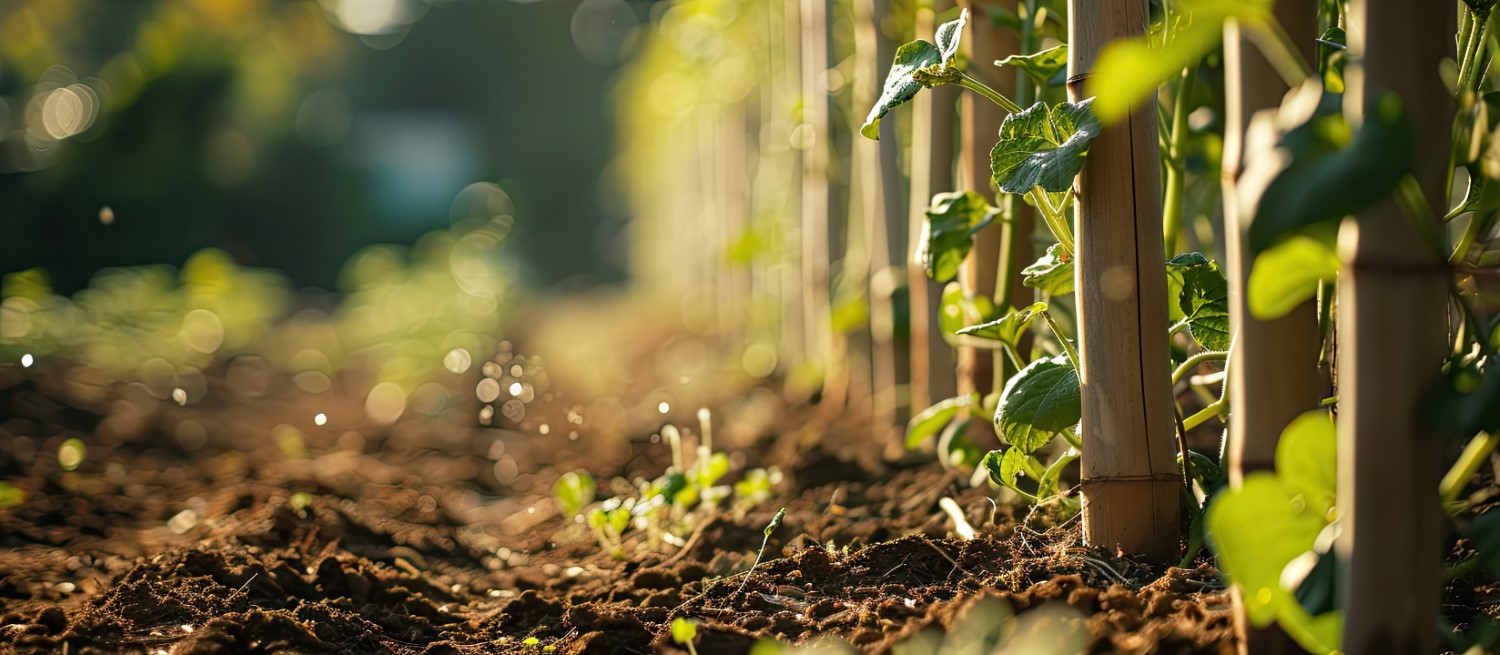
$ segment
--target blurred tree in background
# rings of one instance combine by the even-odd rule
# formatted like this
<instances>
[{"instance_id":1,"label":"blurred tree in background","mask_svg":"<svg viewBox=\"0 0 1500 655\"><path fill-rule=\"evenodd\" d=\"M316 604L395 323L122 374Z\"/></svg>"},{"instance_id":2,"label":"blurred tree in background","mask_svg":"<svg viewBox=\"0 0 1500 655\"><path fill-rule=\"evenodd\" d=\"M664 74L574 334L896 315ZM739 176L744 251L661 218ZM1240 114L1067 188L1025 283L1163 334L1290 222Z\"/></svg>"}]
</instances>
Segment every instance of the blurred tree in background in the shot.
<instances>
[{"instance_id":1,"label":"blurred tree in background","mask_svg":"<svg viewBox=\"0 0 1500 655\"><path fill-rule=\"evenodd\" d=\"M651 4L608 0L536 3L422 0L5 0L0 3L0 234L0 270L44 267L61 293L80 289L100 267L181 262L203 247L222 248L243 264L281 269L297 284L335 288L341 264L364 244L413 241L423 233L448 227L460 192L476 182L499 182L516 205L514 230L508 242L537 283L579 286L622 278L627 256L622 236L627 210L600 181L614 143L608 88Z\"/></svg>"}]
</instances>

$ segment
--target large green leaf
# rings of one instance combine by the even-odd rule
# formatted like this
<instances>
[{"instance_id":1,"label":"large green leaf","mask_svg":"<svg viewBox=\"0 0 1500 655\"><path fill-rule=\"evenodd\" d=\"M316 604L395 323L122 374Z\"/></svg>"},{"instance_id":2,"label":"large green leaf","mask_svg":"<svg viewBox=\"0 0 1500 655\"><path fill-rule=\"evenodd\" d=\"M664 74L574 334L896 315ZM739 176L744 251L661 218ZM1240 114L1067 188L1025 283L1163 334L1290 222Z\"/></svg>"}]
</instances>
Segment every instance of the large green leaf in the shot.
<instances>
[{"instance_id":1,"label":"large green leaf","mask_svg":"<svg viewBox=\"0 0 1500 655\"><path fill-rule=\"evenodd\" d=\"M1305 301L1315 296L1321 283L1334 280L1340 267L1336 253L1327 241L1308 235L1296 235L1280 242L1255 257L1248 279L1246 297L1250 313L1258 319L1267 320L1283 316Z\"/></svg>"},{"instance_id":2,"label":"large green leaf","mask_svg":"<svg viewBox=\"0 0 1500 655\"><path fill-rule=\"evenodd\" d=\"M1037 360L1020 371L1008 381L1001 396L995 416L996 432L1010 445L1028 454L1042 447L1058 433L1077 424L1081 417L1080 383L1076 369L1065 353L1052 358Z\"/></svg>"},{"instance_id":3,"label":"large green leaf","mask_svg":"<svg viewBox=\"0 0 1500 655\"><path fill-rule=\"evenodd\" d=\"M994 221L1001 211L988 204L986 200L972 191L940 193L934 196L926 214L922 236L918 243L917 258L922 264L929 278L939 282L946 282L954 278L972 247L972 235Z\"/></svg>"},{"instance_id":4,"label":"large green leaf","mask_svg":"<svg viewBox=\"0 0 1500 655\"><path fill-rule=\"evenodd\" d=\"M1100 125L1091 108L1093 99L1076 103L1065 102L1049 107L1041 101L1024 110L1007 116L1001 124L998 141L991 153L993 181L1003 192L1023 194L1038 186L1049 192L1062 192L1069 189L1083 165L1089 144L1099 133Z\"/></svg>"},{"instance_id":5,"label":"large green leaf","mask_svg":"<svg viewBox=\"0 0 1500 655\"><path fill-rule=\"evenodd\" d=\"M1193 338L1203 347L1210 350L1226 350L1230 347L1231 336L1229 325L1227 280L1216 263L1196 252L1177 255L1167 262L1169 285L1177 294L1177 311L1172 315L1186 322Z\"/></svg>"},{"instance_id":6,"label":"large green leaf","mask_svg":"<svg viewBox=\"0 0 1500 655\"><path fill-rule=\"evenodd\" d=\"M1269 17L1270 0L1178 0L1173 2L1174 16L1163 47L1159 43L1162 39L1141 37L1113 41L1103 49L1094 65L1086 86L1086 94L1097 98L1095 110L1104 122L1113 123L1123 119L1135 107L1153 97L1160 85L1176 77L1188 66L1195 66L1221 43L1224 23L1232 18L1248 28L1266 24Z\"/></svg>"},{"instance_id":7,"label":"large green leaf","mask_svg":"<svg viewBox=\"0 0 1500 655\"><path fill-rule=\"evenodd\" d=\"M1456 439L1467 439L1480 432L1500 432L1500 365L1491 362L1485 371L1470 365L1451 364L1449 369L1425 394L1423 402L1419 405L1422 423L1443 435Z\"/></svg>"},{"instance_id":8,"label":"large green leaf","mask_svg":"<svg viewBox=\"0 0 1500 655\"><path fill-rule=\"evenodd\" d=\"M1035 318L1043 311L1047 310L1047 303L1037 302L1030 306L1012 311L1000 319L958 330L958 334L971 336L1001 342L1015 347L1020 337Z\"/></svg>"},{"instance_id":9,"label":"large green leaf","mask_svg":"<svg viewBox=\"0 0 1500 655\"><path fill-rule=\"evenodd\" d=\"M1315 410L1304 413L1295 419L1284 429L1275 453L1276 475L1287 487L1303 497L1307 510L1328 520L1332 519L1336 490L1336 435L1334 422L1325 410Z\"/></svg>"},{"instance_id":10,"label":"large green leaf","mask_svg":"<svg viewBox=\"0 0 1500 655\"><path fill-rule=\"evenodd\" d=\"M1394 94L1386 94L1371 100L1365 111L1365 121L1346 148L1338 148L1334 137L1339 132L1322 125L1313 130L1295 130L1283 139L1283 147L1294 141L1297 145L1290 147L1291 163L1268 186L1262 195L1248 233L1251 250L1258 253L1267 249L1283 236L1305 227L1355 214L1390 195L1402 178L1412 170L1416 146L1415 128ZM1327 123L1331 118L1320 116L1312 119L1311 124Z\"/></svg>"},{"instance_id":11,"label":"large green leaf","mask_svg":"<svg viewBox=\"0 0 1500 655\"><path fill-rule=\"evenodd\" d=\"M996 61L995 66L1012 66L1018 68L1031 78L1039 86L1046 86L1053 77L1059 72L1066 69L1068 62L1068 46L1064 43L1049 49L1029 55L1011 55L1005 59Z\"/></svg>"},{"instance_id":12,"label":"large green leaf","mask_svg":"<svg viewBox=\"0 0 1500 655\"><path fill-rule=\"evenodd\" d=\"M1208 535L1218 555L1219 567L1231 581L1243 587L1246 613L1255 626L1266 626L1275 619L1282 606L1297 604L1291 592L1280 585L1281 573L1289 563L1312 548L1326 521L1322 516L1304 508L1299 510L1296 492L1285 485L1274 473L1255 473L1246 477L1240 487L1220 492L1207 510Z\"/></svg>"},{"instance_id":13,"label":"large green leaf","mask_svg":"<svg viewBox=\"0 0 1500 655\"><path fill-rule=\"evenodd\" d=\"M907 102L919 92L923 85L914 78L913 73L934 65L948 63L956 55L964 24L967 20L967 9L957 19L939 26L936 32L937 45L921 39L904 44L897 49L880 97L870 111L860 131L863 136L878 140L880 120L893 109Z\"/></svg>"},{"instance_id":14,"label":"large green leaf","mask_svg":"<svg viewBox=\"0 0 1500 655\"><path fill-rule=\"evenodd\" d=\"M1023 284L1028 287L1035 288L1055 296L1074 292L1075 270L1073 259L1064 254L1060 244L1052 244L1041 258L1021 271Z\"/></svg>"},{"instance_id":15,"label":"large green leaf","mask_svg":"<svg viewBox=\"0 0 1500 655\"><path fill-rule=\"evenodd\" d=\"M963 409L980 410L978 394L969 395L951 398L937 403L914 416L909 422L904 442L907 450L915 450L928 438L937 433L957 416Z\"/></svg>"}]
</instances>

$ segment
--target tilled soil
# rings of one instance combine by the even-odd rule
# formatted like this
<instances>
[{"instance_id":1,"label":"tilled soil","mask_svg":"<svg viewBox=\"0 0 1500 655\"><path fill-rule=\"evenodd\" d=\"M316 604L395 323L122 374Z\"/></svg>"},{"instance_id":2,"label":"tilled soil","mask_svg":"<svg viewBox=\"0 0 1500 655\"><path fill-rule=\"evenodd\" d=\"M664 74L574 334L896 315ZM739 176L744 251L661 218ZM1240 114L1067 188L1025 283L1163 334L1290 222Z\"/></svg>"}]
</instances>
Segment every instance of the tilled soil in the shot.
<instances>
[{"instance_id":1,"label":"tilled soil","mask_svg":"<svg viewBox=\"0 0 1500 655\"><path fill-rule=\"evenodd\" d=\"M281 380L246 398L211 383L207 401L181 407L138 385L122 385L84 401L68 390L66 370L0 378L0 475L26 494L21 504L0 511L0 653L638 653L676 650L667 628L676 616L699 622L698 653L746 653L760 639L803 645L834 639L866 652L951 652L939 642L1001 626L1016 634L1061 641L1060 652L1229 653L1234 647L1229 598L1211 565L1166 569L1081 547L1076 522L1054 524L1016 505L992 505L988 491L920 456L885 462L882 446L853 420L821 420L811 411L766 406L764 394L736 391L717 405L715 416L751 415L756 429L723 429L737 476L748 467L777 465L787 475L773 499L746 512L725 511L701 521L682 547L647 551L632 539L625 560L610 559L582 527L558 516L550 489L560 472L584 467L599 477L602 497L611 475L657 475L669 461L666 448L628 421L629 439L537 427L575 423L563 399L537 400L524 420L503 428L479 426L471 379L454 382L449 407L378 427L362 417L362 398L308 397ZM938 501L955 499L980 535L960 541ZM76 470L64 471L55 454L69 437L84 440L88 453ZM783 525L768 539L764 560L748 574L769 520L780 506L788 508ZM312 413L327 412L328 426L314 426ZM1050 652L1019 642L1012 652Z\"/></svg>"}]
</instances>

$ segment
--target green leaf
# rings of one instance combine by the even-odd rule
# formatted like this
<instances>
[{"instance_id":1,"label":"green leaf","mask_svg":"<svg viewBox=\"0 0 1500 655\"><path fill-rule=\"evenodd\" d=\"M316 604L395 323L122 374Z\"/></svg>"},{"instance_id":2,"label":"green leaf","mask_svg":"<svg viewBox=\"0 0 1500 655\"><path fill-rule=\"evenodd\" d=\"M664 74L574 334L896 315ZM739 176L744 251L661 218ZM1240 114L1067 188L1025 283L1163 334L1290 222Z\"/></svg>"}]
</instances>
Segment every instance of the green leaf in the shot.
<instances>
[{"instance_id":1,"label":"green leaf","mask_svg":"<svg viewBox=\"0 0 1500 655\"><path fill-rule=\"evenodd\" d=\"M1038 313L1047 309L1047 304L1043 302L1038 302L1025 308L1015 310L1000 319L969 327L958 330L958 334L1002 342L1014 347L1021 336Z\"/></svg>"},{"instance_id":2,"label":"green leaf","mask_svg":"<svg viewBox=\"0 0 1500 655\"><path fill-rule=\"evenodd\" d=\"M968 327L994 320L997 312L992 300L988 296L980 295L970 298L966 297L960 285L955 281L945 287L940 303L939 316L939 327L945 339Z\"/></svg>"},{"instance_id":3,"label":"green leaf","mask_svg":"<svg viewBox=\"0 0 1500 655\"><path fill-rule=\"evenodd\" d=\"M1133 108L1153 98L1159 85L1179 76L1184 68L1196 65L1220 44L1225 21L1232 18L1243 26L1254 28L1266 24L1269 18L1270 0L1179 0L1172 5L1178 18L1169 30L1164 48L1157 45L1162 39L1140 37L1114 40L1101 51L1086 85L1086 94L1096 98L1095 110L1104 123L1114 123L1126 117Z\"/></svg>"},{"instance_id":4,"label":"green leaf","mask_svg":"<svg viewBox=\"0 0 1500 655\"><path fill-rule=\"evenodd\" d=\"M7 508L21 505L25 500L26 495L25 491L8 482L0 481L0 508Z\"/></svg>"},{"instance_id":5,"label":"green leaf","mask_svg":"<svg viewBox=\"0 0 1500 655\"><path fill-rule=\"evenodd\" d=\"M690 644L697 637L697 626L695 622L679 617L673 619L670 629L672 639L676 643L684 645Z\"/></svg>"},{"instance_id":6,"label":"green leaf","mask_svg":"<svg viewBox=\"0 0 1500 655\"><path fill-rule=\"evenodd\" d=\"M1255 317L1262 320L1270 320L1284 315L1308 299L1315 297L1320 285L1335 280L1341 265L1331 245L1322 239L1306 235L1297 235L1283 240L1255 257L1248 279L1246 295L1249 311Z\"/></svg>"},{"instance_id":7,"label":"green leaf","mask_svg":"<svg viewBox=\"0 0 1500 655\"><path fill-rule=\"evenodd\" d=\"M1416 139L1411 119L1401 108L1399 99L1389 93L1371 100L1365 111L1365 121L1346 148L1339 149L1335 140L1328 138L1335 130L1318 129L1310 133L1289 133L1282 143L1295 138L1310 137L1309 142L1291 149L1291 164L1279 174L1264 191L1249 229L1249 245L1255 254L1268 249L1283 236L1308 226L1352 215L1391 195L1402 178L1411 171L1415 159ZM1310 123L1329 121L1329 117L1314 117Z\"/></svg>"},{"instance_id":8,"label":"green leaf","mask_svg":"<svg viewBox=\"0 0 1500 655\"><path fill-rule=\"evenodd\" d=\"M1021 70L1026 74L1039 86L1046 86L1049 82L1058 72L1066 69L1068 62L1068 46L1064 43L1049 49L1029 55L1011 55L1005 59L996 61L995 66L1012 66Z\"/></svg>"},{"instance_id":9,"label":"green leaf","mask_svg":"<svg viewBox=\"0 0 1500 655\"><path fill-rule=\"evenodd\" d=\"M967 15L967 9L957 19L939 26L936 32L937 45L924 40L908 42L897 49L880 97L869 113L860 131L867 139L878 140L880 120L893 109L907 102L919 92L923 85L915 80L913 73L937 64L945 64L955 57Z\"/></svg>"},{"instance_id":10,"label":"green leaf","mask_svg":"<svg viewBox=\"0 0 1500 655\"><path fill-rule=\"evenodd\" d=\"M714 483L725 475L730 470L730 462L728 456L724 453L713 453L708 459L697 462L693 468L694 483L701 489L712 487Z\"/></svg>"},{"instance_id":11,"label":"green leaf","mask_svg":"<svg viewBox=\"0 0 1500 655\"><path fill-rule=\"evenodd\" d=\"M997 432L1007 443L1028 454L1042 447L1058 433L1077 424L1081 417L1080 384L1076 370L1065 353L1052 358L1037 360L1020 371L1007 382L994 418Z\"/></svg>"},{"instance_id":12,"label":"green leaf","mask_svg":"<svg viewBox=\"0 0 1500 655\"><path fill-rule=\"evenodd\" d=\"M1227 281L1218 265L1197 252L1177 255L1167 262L1167 275L1169 279L1169 288L1175 290L1177 295L1177 311L1173 315L1185 320L1195 341L1205 348L1211 350L1228 350L1231 338L1229 322Z\"/></svg>"},{"instance_id":13,"label":"green leaf","mask_svg":"<svg viewBox=\"0 0 1500 655\"><path fill-rule=\"evenodd\" d=\"M1271 473L1255 473L1246 477L1240 487L1220 492L1207 510L1208 535L1216 550L1220 568L1230 581L1242 587L1247 616L1257 626L1266 626L1275 619L1284 606L1296 606L1294 595L1280 584L1282 571L1293 560L1312 549L1318 535L1327 523L1325 517L1299 505L1296 492Z\"/></svg>"},{"instance_id":14,"label":"green leaf","mask_svg":"<svg viewBox=\"0 0 1500 655\"><path fill-rule=\"evenodd\" d=\"M584 506L593 501L597 483L586 472L578 471L563 474L554 485L554 496L557 503L564 516L573 517L580 514Z\"/></svg>"},{"instance_id":15,"label":"green leaf","mask_svg":"<svg viewBox=\"0 0 1500 655\"><path fill-rule=\"evenodd\" d=\"M1017 448L1013 447L1003 451L997 450L991 451L981 460L981 464L990 480L998 485L1028 496L1033 495L1019 487L1018 480L1024 467L1027 454Z\"/></svg>"},{"instance_id":16,"label":"green leaf","mask_svg":"<svg viewBox=\"0 0 1500 655\"><path fill-rule=\"evenodd\" d=\"M1054 244L1048 247L1044 255L1035 262L1021 270L1023 285L1040 290L1054 296L1072 293L1074 289L1075 269L1073 259L1065 255L1060 244Z\"/></svg>"},{"instance_id":17,"label":"green leaf","mask_svg":"<svg viewBox=\"0 0 1500 655\"><path fill-rule=\"evenodd\" d=\"M1045 103L1039 102L1020 112L1008 115L1001 124L998 141L991 153L993 181L1005 193L1023 194L1038 186L1049 192L1062 192L1069 189L1083 165L1089 144L1098 134L1101 126L1092 109L1093 98L1077 103L1062 102L1049 108Z\"/></svg>"},{"instance_id":18,"label":"green leaf","mask_svg":"<svg viewBox=\"0 0 1500 655\"><path fill-rule=\"evenodd\" d=\"M781 507L773 518L763 530L764 537L768 538L781 526L786 513L786 507Z\"/></svg>"},{"instance_id":19,"label":"green leaf","mask_svg":"<svg viewBox=\"0 0 1500 655\"><path fill-rule=\"evenodd\" d=\"M1275 457L1277 477L1291 490L1303 498L1307 510L1328 520L1332 518L1336 492L1336 436L1334 423L1326 410L1313 410L1300 415L1285 428L1277 447Z\"/></svg>"},{"instance_id":20,"label":"green leaf","mask_svg":"<svg viewBox=\"0 0 1500 655\"><path fill-rule=\"evenodd\" d=\"M937 403L917 414L909 421L904 442L907 450L915 450L928 438L934 435L957 416L959 412L966 408L972 409L977 408L979 400L978 393L951 398Z\"/></svg>"},{"instance_id":21,"label":"green leaf","mask_svg":"<svg viewBox=\"0 0 1500 655\"><path fill-rule=\"evenodd\" d=\"M926 213L922 236L918 244L917 258L922 264L929 278L939 282L946 282L954 278L972 246L972 235L994 221L1000 213L999 209L989 205L985 199L971 191L941 193L934 196Z\"/></svg>"}]
</instances>

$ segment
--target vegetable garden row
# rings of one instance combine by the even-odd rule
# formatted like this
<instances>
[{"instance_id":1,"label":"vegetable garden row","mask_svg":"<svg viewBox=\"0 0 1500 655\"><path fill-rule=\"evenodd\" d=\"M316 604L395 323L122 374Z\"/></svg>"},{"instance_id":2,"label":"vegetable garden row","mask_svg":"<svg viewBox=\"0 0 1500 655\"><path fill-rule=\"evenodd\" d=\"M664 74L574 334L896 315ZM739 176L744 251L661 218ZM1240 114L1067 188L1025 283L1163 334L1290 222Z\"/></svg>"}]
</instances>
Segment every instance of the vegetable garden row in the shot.
<instances>
[{"instance_id":1,"label":"vegetable garden row","mask_svg":"<svg viewBox=\"0 0 1500 655\"><path fill-rule=\"evenodd\" d=\"M1302 0L1016 0L916 6L884 0L802 0L789 3L709 3L667 16L624 88L629 195L644 217L635 242L649 287L746 342L745 368L784 370L787 390L832 411L867 411L878 437L925 451L1046 511L1080 514L1086 543L1185 566L1207 548L1235 589L1236 612L1248 652L1278 652L1288 638L1310 652L1437 652L1443 581L1500 557L1500 527L1473 486L1500 432L1497 306L1488 281L1497 260L1491 239L1500 210L1500 148L1492 138L1493 1ZM1457 570L1442 570L1441 543L1455 532L1467 546ZM1224 425L1218 449L1189 448L1217 423Z\"/></svg>"}]
</instances>

